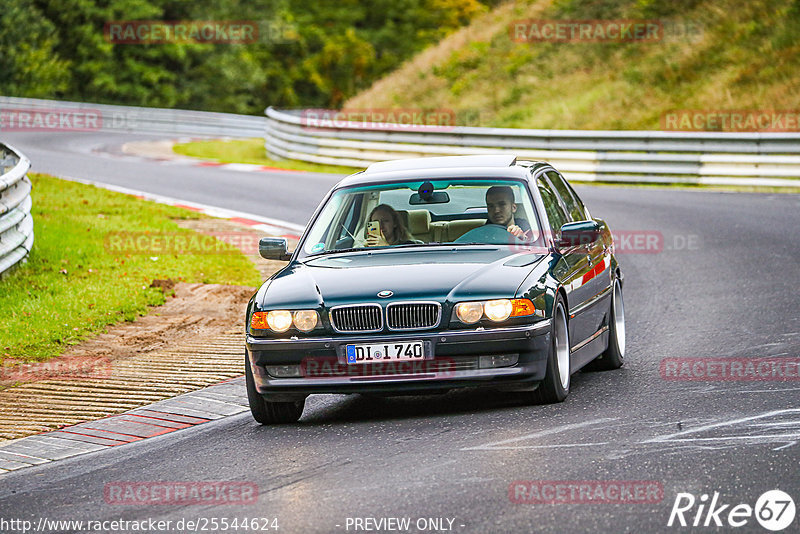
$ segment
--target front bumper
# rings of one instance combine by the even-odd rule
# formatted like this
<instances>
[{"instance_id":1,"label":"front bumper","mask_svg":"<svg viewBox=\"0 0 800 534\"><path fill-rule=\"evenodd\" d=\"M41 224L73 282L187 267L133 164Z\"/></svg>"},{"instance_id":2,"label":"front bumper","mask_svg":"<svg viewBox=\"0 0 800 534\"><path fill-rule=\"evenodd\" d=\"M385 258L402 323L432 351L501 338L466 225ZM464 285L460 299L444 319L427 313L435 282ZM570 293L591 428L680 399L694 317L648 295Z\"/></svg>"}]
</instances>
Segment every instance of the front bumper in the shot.
<instances>
[{"instance_id":1,"label":"front bumper","mask_svg":"<svg viewBox=\"0 0 800 534\"><path fill-rule=\"evenodd\" d=\"M550 340L550 319L527 325L501 328L397 333L287 339L258 338L248 334L246 338L246 346L256 388L268 400L283 401L301 399L310 394L326 393L421 393L463 387L487 386L492 387L528 388L533 386L544 378ZM346 363L345 346L349 344L367 343L372 344L397 342L402 341L422 341L426 348L424 361L379 364L371 364L369 373L353 375L351 366ZM518 355L516 364L505 367L479 368L480 355ZM267 366L300 366L302 377L276 378L268 373Z\"/></svg>"}]
</instances>

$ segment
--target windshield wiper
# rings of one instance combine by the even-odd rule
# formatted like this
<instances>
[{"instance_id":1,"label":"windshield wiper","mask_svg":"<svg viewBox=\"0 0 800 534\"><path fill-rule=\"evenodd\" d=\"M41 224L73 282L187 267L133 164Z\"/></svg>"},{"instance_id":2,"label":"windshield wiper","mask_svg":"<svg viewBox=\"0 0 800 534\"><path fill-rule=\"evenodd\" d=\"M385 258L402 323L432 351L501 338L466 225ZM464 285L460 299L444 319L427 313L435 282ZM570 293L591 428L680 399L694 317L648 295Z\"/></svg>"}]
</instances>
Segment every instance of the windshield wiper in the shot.
<instances>
[{"instance_id":1,"label":"windshield wiper","mask_svg":"<svg viewBox=\"0 0 800 534\"><path fill-rule=\"evenodd\" d=\"M499 246L493 243L473 242L450 242L448 243L442 243L439 245L448 247L455 246L473 246L477 245L488 246Z\"/></svg>"},{"instance_id":2,"label":"windshield wiper","mask_svg":"<svg viewBox=\"0 0 800 534\"><path fill-rule=\"evenodd\" d=\"M335 249L327 250L316 253L310 255L311 258L334 254L361 251L382 251L418 247L449 247L472 246L478 245L483 246L492 246L494 247L501 246L497 244L474 242L430 242L428 243L411 243L399 245L391 245L376 247L358 247L339 249Z\"/></svg>"},{"instance_id":3,"label":"windshield wiper","mask_svg":"<svg viewBox=\"0 0 800 534\"><path fill-rule=\"evenodd\" d=\"M332 254L359 251L370 250L365 247L354 247L356 248L332 249L323 251L316 253L310 255L310 257L315 257Z\"/></svg>"}]
</instances>

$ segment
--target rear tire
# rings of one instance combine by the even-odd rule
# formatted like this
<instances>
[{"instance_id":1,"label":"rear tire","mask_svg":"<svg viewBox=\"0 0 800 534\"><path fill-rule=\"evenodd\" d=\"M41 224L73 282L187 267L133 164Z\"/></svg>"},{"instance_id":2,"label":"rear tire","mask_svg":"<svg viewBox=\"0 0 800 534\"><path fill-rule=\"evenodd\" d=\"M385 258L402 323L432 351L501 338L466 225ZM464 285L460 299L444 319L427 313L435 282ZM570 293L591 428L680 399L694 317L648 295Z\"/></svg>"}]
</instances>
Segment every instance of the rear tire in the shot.
<instances>
[{"instance_id":1,"label":"rear tire","mask_svg":"<svg viewBox=\"0 0 800 534\"><path fill-rule=\"evenodd\" d=\"M571 364L570 359L570 348L566 310L559 295L554 303L551 331L551 344L547 360L546 373L545 377L536 390L531 393L533 402L537 404L547 404L561 402L566 398L569 392Z\"/></svg>"},{"instance_id":2,"label":"rear tire","mask_svg":"<svg viewBox=\"0 0 800 534\"><path fill-rule=\"evenodd\" d=\"M618 279L615 279L612 294L612 298L609 313L609 340L607 349L599 356L585 367L587 371L601 371L612 370L620 368L624 364L625 347L626 343L625 338L625 325L624 306L621 285Z\"/></svg>"},{"instance_id":3,"label":"rear tire","mask_svg":"<svg viewBox=\"0 0 800 534\"><path fill-rule=\"evenodd\" d=\"M263 425L293 423L298 421L302 414L304 407L304 401L290 402L272 402L266 401L256 388L249 358L245 354L245 366L246 386L249 405L253 418L259 423Z\"/></svg>"}]
</instances>

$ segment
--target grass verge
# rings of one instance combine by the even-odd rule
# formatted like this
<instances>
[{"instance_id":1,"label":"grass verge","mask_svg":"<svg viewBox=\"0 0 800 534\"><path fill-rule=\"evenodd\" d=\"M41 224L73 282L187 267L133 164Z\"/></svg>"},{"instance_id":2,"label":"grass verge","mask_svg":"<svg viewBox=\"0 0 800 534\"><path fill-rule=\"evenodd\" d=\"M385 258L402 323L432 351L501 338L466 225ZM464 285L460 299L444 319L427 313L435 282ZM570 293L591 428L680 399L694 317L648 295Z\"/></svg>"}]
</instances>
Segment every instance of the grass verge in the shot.
<instances>
[{"instance_id":1,"label":"grass verge","mask_svg":"<svg viewBox=\"0 0 800 534\"><path fill-rule=\"evenodd\" d=\"M797 110L800 106L800 42L797 38L800 21L800 4L791 0L693 0L666 2L654 0L517 0L505 2L423 52L342 105L350 110L395 108L451 110L458 117L470 117L470 126L598 130L664 130L669 112L688 110L710 113L744 110ZM662 26L661 38L656 42L575 40L553 42L521 39L511 28L535 28L522 21L553 21L557 20L658 21ZM710 120L687 126L687 131L725 129L721 122Z\"/></svg>"},{"instance_id":2,"label":"grass verge","mask_svg":"<svg viewBox=\"0 0 800 534\"><path fill-rule=\"evenodd\" d=\"M34 247L26 263L19 266L0 281L0 299L3 309L0 320L0 361L9 358L28 361L43 361L58 355L69 346L103 330L105 326L146 314L149 307L162 304L165 300L162 289L149 286L154 279L170 279L178 281L258 286L262 280L252 262L227 244L220 244L218 254L121 254L106 246L108 234L117 232L185 234L187 238L197 233L179 227L172 219L205 217L187 210L159 204L94 187L62 180L44 174L31 174L35 236Z\"/></svg>"},{"instance_id":3,"label":"grass verge","mask_svg":"<svg viewBox=\"0 0 800 534\"><path fill-rule=\"evenodd\" d=\"M261 165L282 169L299 171L320 172L338 174L349 174L362 169L349 167L318 164L292 160L273 160L266 157L263 139L257 138L252 139L222 140L211 140L197 141L174 145L173 149L176 153L187 156L216 161L222 163L244 163Z\"/></svg>"}]
</instances>

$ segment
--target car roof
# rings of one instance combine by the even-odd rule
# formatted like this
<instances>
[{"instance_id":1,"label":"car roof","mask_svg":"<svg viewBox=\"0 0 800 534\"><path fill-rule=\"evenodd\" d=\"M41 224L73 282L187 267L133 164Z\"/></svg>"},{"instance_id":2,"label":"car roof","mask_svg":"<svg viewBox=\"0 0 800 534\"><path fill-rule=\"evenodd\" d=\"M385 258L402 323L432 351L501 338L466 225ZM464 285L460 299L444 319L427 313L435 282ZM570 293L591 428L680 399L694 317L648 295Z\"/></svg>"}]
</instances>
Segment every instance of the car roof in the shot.
<instances>
[{"instance_id":1,"label":"car roof","mask_svg":"<svg viewBox=\"0 0 800 534\"><path fill-rule=\"evenodd\" d=\"M530 170L547 164L542 162L518 161L515 155L498 154L488 155L453 156L414 158L373 163L365 170L349 176L337 184L335 188L407 180L454 178L518 178L526 179L530 177Z\"/></svg>"},{"instance_id":2,"label":"car roof","mask_svg":"<svg viewBox=\"0 0 800 534\"><path fill-rule=\"evenodd\" d=\"M434 157L416 158L378 162L370 165L365 172L370 174L403 170L420 170L447 167L463 167L467 166L482 167L508 167L515 164L516 156L499 154L500 155L443 156L445 157Z\"/></svg>"}]
</instances>

